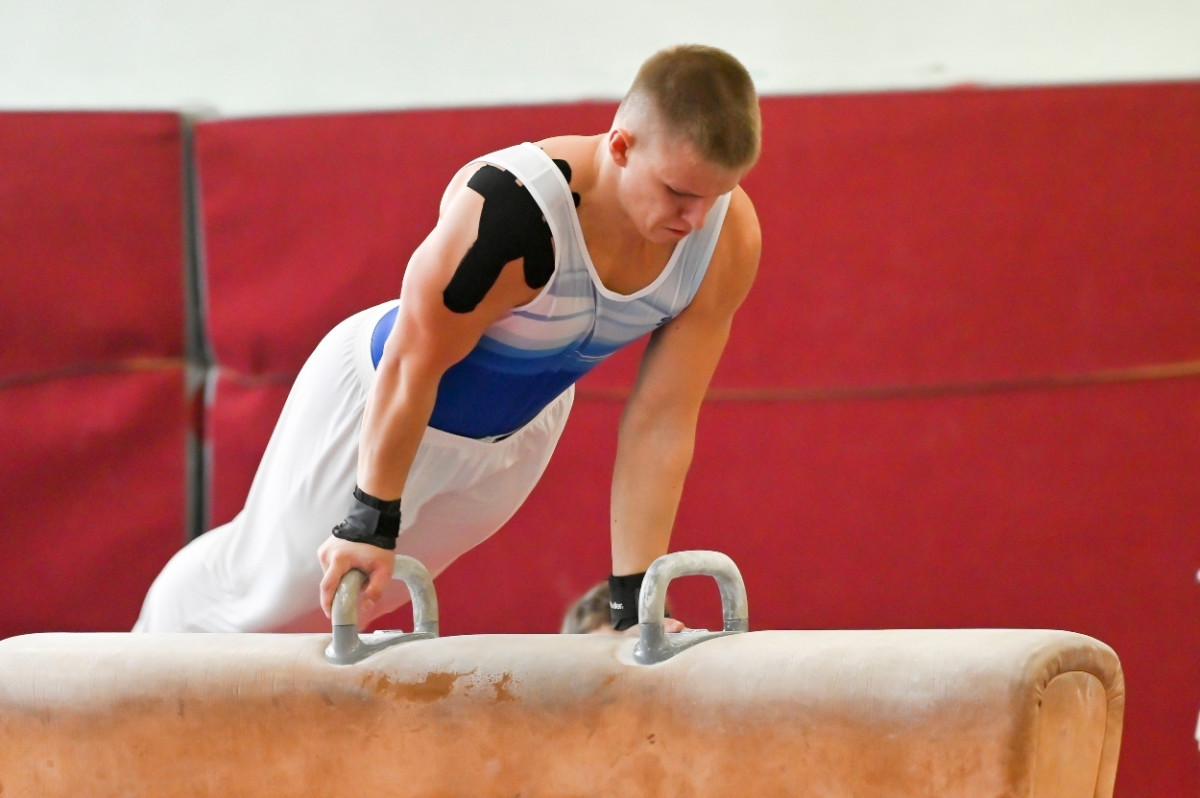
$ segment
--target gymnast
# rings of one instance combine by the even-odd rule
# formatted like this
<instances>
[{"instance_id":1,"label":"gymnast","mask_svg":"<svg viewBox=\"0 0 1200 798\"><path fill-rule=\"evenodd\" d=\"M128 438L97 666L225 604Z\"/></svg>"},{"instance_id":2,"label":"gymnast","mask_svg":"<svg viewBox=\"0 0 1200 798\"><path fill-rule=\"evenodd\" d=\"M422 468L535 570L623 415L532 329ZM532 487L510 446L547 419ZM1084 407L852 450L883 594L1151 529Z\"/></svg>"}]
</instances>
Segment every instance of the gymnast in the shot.
<instances>
[{"instance_id":1,"label":"gymnast","mask_svg":"<svg viewBox=\"0 0 1200 798\"><path fill-rule=\"evenodd\" d=\"M418 558L434 575L503 526L527 498L548 463L570 412L574 382L615 351L648 334L649 340L620 423L611 489L610 624L620 631L636 623L640 581L651 562L666 552L693 448L699 409L730 332L731 320L753 283L761 248L760 228L751 201L739 184L759 157L761 125L756 91L744 65L724 51L702 45L661 50L642 65L606 133L552 137L487 154L460 169L445 189L436 226L410 256L398 299L355 314L335 327L311 354L292 387L241 512L230 522L197 537L171 559L148 592L134 631L317 631L325 628L338 581L352 568L367 573L359 614L365 624L407 600L403 585L391 580L396 551Z\"/></svg>"}]
</instances>

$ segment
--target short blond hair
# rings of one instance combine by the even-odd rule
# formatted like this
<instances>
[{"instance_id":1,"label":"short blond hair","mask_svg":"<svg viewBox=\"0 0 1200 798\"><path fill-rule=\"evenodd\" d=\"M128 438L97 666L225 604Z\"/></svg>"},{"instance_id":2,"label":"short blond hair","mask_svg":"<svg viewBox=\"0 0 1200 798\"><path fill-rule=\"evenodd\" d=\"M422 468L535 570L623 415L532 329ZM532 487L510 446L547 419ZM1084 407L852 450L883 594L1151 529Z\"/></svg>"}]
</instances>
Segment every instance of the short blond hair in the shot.
<instances>
[{"instance_id":1,"label":"short blond hair","mask_svg":"<svg viewBox=\"0 0 1200 798\"><path fill-rule=\"evenodd\" d=\"M645 108L654 112L669 131L682 135L710 162L735 169L748 168L757 160L761 146L761 121L757 94L749 73L737 59L723 50L702 45L680 45L660 51L645 61L638 72L618 111L618 115Z\"/></svg>"}]
</instances>

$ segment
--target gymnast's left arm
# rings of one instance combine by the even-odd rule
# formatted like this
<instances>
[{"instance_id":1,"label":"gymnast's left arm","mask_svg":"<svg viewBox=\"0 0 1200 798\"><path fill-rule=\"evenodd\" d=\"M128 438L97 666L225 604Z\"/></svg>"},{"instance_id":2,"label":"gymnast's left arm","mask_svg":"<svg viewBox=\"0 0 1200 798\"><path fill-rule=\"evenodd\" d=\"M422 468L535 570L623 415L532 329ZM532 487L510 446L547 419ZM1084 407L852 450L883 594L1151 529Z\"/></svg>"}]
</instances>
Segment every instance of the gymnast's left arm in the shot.
<instances>
[{"instance_id":1,"label":"gymnast's left arm","mask_svg":"<svg viewBox=\"0 0 1200 798\"><path fill-rule=\"evenodd\" d=\"M642 574L657 557L666 554L686 475L691 463L700 408L729 336L733 315L748 293L756 273L761 249L761 233L752 205L744 193L737 188L706 275L692 303L674 319L654 332L644 354L632 394L621 418L612 487L611 508L612 562L615 594L621 592L621 576ZM619 610L614 607L614 625ZM636 622L636 606L631 609Z\"/></svg>"}]
</instances>

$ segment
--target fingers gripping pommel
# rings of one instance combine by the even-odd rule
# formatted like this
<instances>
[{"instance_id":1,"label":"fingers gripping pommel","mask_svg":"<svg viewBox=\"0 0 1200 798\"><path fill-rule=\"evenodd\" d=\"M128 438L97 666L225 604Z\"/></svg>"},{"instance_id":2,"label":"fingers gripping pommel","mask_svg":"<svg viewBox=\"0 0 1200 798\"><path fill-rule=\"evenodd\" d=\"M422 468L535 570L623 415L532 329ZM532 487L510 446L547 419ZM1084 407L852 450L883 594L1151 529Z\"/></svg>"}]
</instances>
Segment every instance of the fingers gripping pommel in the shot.
<instances>
[{"instance_id":1,"label":"fingers gripping pommel","mask_svg":"<svg viewBox=\"0 0 1200 798\"><path fill-rule=\"evenodd\" d=\"M523 259L525 283L531 288L540 288L546 285L554 269L554 252L551 230L541 209L529 191L512 173L486 163L469 179L467 186L483 197L484 202L480 217L477 238L463 258L443 293L444 305L454 313L467 313L474 310L495 284L506 264L519 259ZM566 161L554 160L569 182L571 171Z\"/></svg>"}]
</instances>

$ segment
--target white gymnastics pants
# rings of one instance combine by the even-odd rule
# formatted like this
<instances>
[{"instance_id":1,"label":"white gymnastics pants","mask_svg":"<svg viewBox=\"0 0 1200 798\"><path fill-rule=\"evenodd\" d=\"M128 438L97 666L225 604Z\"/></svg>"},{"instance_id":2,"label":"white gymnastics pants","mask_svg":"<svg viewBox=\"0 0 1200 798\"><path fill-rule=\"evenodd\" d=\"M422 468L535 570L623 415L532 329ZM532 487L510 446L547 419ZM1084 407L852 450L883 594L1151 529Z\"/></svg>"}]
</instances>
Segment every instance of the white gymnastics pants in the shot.
<instances>
[{"instance_id":1,"label":"white gymnastics pants","mask_svg":"<svg viewBox=\"0 0 1200 798\"><path fill-rule=\"evenodd\" d=\"M356 479L358 437L368 391L374 378L369 345L374 325L395 301L359 313L336 326L321 342L297 376L255 476L244 508L231 522L201 535L177 552L151 586L133 631L328 631L329 623L319 607L320 568L316 550L348 512ZM435 577L456 558L485 540L513 516L540 478L560 437L572 403L574 389L569 389L520 430L499 442L485 442L427 428L402 494L402 524L396 551L419 559ZM361 626L409 600L404 583L396 580Z\"/></svg>"}]
</instances>

